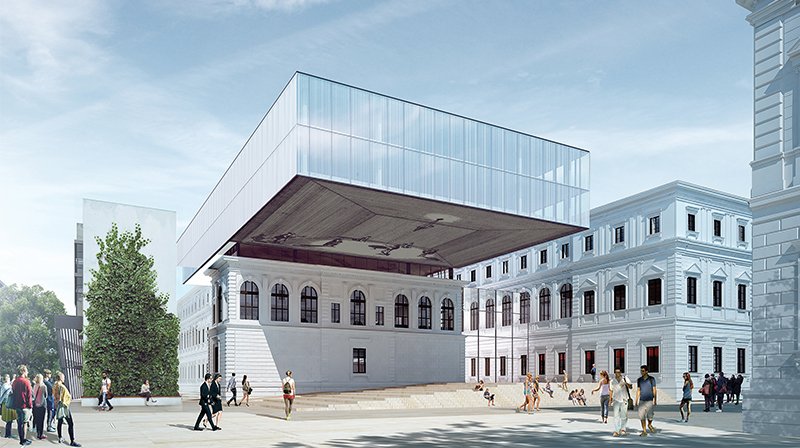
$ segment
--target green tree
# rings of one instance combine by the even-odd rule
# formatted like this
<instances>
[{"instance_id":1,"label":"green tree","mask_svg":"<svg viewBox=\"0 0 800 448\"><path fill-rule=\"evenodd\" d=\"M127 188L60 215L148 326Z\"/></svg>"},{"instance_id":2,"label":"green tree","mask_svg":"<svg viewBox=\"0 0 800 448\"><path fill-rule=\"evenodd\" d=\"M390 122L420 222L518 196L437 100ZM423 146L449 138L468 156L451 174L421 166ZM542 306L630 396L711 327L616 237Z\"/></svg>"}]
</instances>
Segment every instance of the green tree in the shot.
<instances>
[{"instance_id":1,"label":"green tree","mask_svg":"<svg viewBox=\"0 0 800 448\"><path fill-rule=\"evenodd\" d=\"M153 257L146 256L140 252L150 241L142 236L141 227L137 224L133 232L119 232L117 225L113 224L105 239L95 238L99 246L97 270L93 270L86 295L89 305L86 314L87 320L83 378L84 390L90 391L99 390L102 371L109 371L115 395L130 396L137 394L143 381L149 378L154 395L178 396L178 355L179 321L175 315L167 312L166 307L168 295L157 291Z\"/></svg>"},{"instance_id":2,"label":"green tree","mask_svg":"<svg viewBox=\"0 0 800 448\"><path fill-rule=\"evenodd\" d=\"M54 323L54 316L67 314L63 304L52 291L46 291L39 284L31 287L13 285L0 289L0 373L16 373L16 365L26 364L32 374L39 373L46 368L54 371L58 369L59 361Z\"/></svg>"}]
</instances>

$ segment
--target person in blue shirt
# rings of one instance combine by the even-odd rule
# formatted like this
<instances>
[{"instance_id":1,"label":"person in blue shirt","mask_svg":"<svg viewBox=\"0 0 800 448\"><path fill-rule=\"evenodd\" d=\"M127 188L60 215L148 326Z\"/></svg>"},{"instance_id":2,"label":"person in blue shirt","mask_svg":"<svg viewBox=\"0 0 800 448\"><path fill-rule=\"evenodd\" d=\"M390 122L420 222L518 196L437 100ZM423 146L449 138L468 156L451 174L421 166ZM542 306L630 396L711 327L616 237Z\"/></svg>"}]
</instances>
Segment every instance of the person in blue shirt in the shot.
<instances>
[{"instance_id":1,"label":"person in blue shirt","mask_svg":"<svg viewBox=\"0 0 800 448\"><path fill-rule=\"evenodd\" d=\"M649 375L647 365L642 365L640 369L642 376L637 379L637 388L636 403L638 407L638 413L642 428L641 436L648 436L648 431L655 434L656 430L652 424L654 417L654 408L657 403L657 391L655 378Z\"/></svg>"}]
</instances>

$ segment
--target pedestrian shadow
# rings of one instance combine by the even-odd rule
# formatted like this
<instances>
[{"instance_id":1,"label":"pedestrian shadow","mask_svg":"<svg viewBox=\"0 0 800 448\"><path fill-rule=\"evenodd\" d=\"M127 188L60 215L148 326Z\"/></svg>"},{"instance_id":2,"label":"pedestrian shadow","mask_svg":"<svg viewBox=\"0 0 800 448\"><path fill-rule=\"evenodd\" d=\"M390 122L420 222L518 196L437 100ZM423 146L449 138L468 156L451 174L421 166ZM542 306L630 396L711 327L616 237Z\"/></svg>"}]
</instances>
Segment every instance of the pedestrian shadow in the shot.
<instances>
[{"instance_id":1,"label":"pedestrian shadow","mask_svg":"<svg viewBox=\"0 0 800 448\"><path fill-rule=\"evenodd\" d=\"M281 420L284 421L287 419L283 416L274 415L268 414L262 414L256 413L255 415L257 416L269 418L277 420ZM292 414L293 416L295 415L293 414Z\"/></svg>"},{"instance_id":2,"label":"pedestrian shadow","mask_svg":"<svg viewBox=\"0 0 800 448\"><path fill-rule=\"evenodd\" d=\"M170 424L169 426L174 428L185 429L189 430L194 431L194 427L192 425L182 424Z\"/></svg>"}]
</instances>

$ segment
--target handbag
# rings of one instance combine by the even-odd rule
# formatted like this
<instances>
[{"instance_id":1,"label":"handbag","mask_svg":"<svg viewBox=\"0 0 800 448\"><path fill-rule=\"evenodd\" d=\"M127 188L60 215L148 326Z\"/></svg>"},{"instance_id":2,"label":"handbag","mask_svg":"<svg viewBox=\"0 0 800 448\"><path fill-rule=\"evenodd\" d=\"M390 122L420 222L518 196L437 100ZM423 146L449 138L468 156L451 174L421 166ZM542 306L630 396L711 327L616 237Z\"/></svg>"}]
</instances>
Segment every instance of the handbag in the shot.
<instances>
[{"instance_id":1,"label":"handbag","mask_svg":"<svg viewBox=\"0 0 800 448\"><path fill-rule=\"evenodd\" d=\"M630 389L627 387L629 383L625 380L623 379L625 385L625 389L628 396L627 407L628 410L633 410L634 408L634 403L631 397L630 396Z\"/></svg>"}]
</instances>

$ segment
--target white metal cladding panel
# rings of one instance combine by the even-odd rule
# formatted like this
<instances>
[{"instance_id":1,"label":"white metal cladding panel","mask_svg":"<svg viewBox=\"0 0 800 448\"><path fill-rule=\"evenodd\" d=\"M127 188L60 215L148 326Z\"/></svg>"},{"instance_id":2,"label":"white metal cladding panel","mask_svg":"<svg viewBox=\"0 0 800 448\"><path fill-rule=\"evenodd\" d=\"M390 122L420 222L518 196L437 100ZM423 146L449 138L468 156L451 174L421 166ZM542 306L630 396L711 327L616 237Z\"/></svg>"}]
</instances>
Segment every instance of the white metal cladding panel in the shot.
<instances>
[{"instance_id":1,"label":"white metal cladding panel","mask_svg":"<svg viewBox=\"0 0 800 448\"><path fill-rule=\"evenodd\" d=\"M309 176L390 191L582 226L588 225L589 154L581 150L432 109L298 73L299 153L298 173Z\"/></svg>"},{"instance_id":2,"label":"white metal cladding panel","mask_svg":"<svg viewBox=\"0 0 800 448\"><path fill-rule=\"evenodd\" d=\"M178 241L179 266L198 267L217 251L238 228L258 211L263 205L265 197L270 197L279 191L296 173L296 146L289 143L288 137L297 120L295 77L286 87L218 183Z\"/></svg>"}]
</instances>

